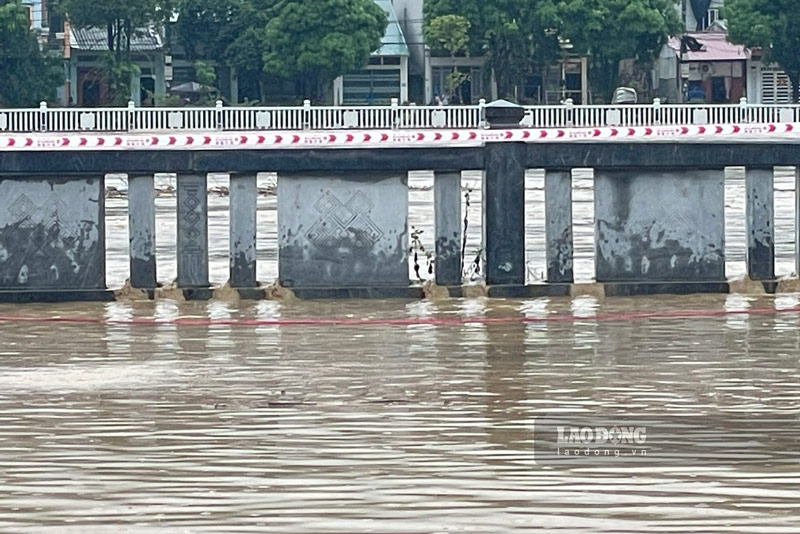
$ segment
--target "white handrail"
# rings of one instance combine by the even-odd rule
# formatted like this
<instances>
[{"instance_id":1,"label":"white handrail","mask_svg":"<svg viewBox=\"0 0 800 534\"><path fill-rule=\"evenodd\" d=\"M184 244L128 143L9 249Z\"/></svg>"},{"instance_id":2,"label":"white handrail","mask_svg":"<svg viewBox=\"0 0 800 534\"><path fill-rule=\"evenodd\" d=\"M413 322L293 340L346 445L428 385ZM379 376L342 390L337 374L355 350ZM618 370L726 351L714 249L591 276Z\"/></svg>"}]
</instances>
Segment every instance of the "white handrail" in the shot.
<instances>
[{"instance_id":1,"label":"white handrail","mask_svg":"<svg viewBox=\"0 0 800 534\"><path fill-rule=\"evenodd\" d=\"M38 108L22 109L0 109L0 133L68 132L104 132L259 131L363 129L471 129L485 127L485 100L476 105L448 106L400 106L394 98L389 106L313 106L306 100L302 106L284 107L224 107L220 101L213 107L135 107L131 101L127 107L107 108L49 108L44 102ZM751 104L743 99L737 104L662 104L657 100L651 104L615 105L573 105L569 99L563 105L524 106L525 115L520 125L532 128L606 127L628 127L670 125L793 122L800 121L800 104Z\"/></svg>"}]
</instances>

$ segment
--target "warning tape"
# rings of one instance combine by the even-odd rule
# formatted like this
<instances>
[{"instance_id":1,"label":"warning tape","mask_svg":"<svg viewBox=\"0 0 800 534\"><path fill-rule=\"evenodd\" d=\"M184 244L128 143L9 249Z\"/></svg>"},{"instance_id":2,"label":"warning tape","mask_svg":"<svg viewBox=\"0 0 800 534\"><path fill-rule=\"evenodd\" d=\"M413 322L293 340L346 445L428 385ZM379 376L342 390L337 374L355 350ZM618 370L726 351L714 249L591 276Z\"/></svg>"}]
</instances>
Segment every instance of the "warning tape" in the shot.
<instances>
[{"instance_id":1,"label":"warning tape","mask_svg":"<svg viewBox=\"0 0 800 534\"><path fill-rule=\"evenodd\" d=\"M497 142L554 142L656 140L700 140L720 138L750 138L777 137L800 133L800 123L771 123L767 124L740 124L630 127L518 129L498 130L427 130L411 131L375 130L312 132L230 132L106 134L64 133L0 134L0 151L146 150L261 149L312 148L371 148L394 147L475 147Z\"/></svg>"}]
</instances>

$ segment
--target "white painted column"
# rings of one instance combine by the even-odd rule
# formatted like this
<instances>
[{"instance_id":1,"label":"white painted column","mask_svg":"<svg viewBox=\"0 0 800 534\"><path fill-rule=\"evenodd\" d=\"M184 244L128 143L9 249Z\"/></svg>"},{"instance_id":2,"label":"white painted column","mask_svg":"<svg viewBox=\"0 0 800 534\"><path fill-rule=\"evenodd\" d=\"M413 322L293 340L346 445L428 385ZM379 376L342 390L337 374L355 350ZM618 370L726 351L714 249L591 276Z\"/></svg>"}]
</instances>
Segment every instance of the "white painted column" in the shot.
<instances>
[{"instance_id":1,"label":"white painted column","mask_svg":"<svg viewBox=\"0 0 800 534\"><path fill-rule=\"evenodd\" d=\"M399 100L401 105L408 101L408 56L401 56L400 87L400 96Z\"/></svg>"}]
</instances>

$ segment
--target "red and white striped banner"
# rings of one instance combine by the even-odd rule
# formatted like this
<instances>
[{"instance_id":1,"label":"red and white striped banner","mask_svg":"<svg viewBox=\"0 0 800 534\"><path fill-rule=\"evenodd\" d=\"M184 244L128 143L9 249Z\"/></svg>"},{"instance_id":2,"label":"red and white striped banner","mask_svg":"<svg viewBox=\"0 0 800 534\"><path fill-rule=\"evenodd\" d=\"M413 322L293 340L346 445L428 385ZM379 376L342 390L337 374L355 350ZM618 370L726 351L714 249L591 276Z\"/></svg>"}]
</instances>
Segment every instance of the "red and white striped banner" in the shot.
<instances>
[{"instance_id":1,"label":"red and white striped banner","mask_svg":"<svg viewBox=\"0 0 800 534\"><path fill-rule=\"evenodd\" d=\"M589 141L668 141L673 140L702 141L727 138L738 141L743 141L800 135L800 123L776 123L772 124L747 124L585 128L485 130L423 130L415 131L371 130L316 132L215 132L183 134L173 133L131 134L85 134L81 133L57 134L0 134L0 150L8 151L136 150L217 149L364 148L399 147L475 147L494 142L566 142Z\"/></svg>"}]
</instances>

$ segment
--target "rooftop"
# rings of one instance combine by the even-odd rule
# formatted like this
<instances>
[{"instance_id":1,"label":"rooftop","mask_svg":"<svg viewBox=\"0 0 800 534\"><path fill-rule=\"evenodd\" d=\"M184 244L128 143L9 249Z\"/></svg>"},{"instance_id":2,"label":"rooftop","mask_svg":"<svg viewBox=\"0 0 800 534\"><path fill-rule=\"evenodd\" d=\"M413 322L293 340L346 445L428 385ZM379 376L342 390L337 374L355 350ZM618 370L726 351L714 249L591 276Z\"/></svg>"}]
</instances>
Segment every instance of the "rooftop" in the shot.
<instances>
[{"instance_id":1,"label":"rooftop","mask_svg":"<svg viewBox=\"0 0 800 534\"><path fill-rule=\"evenodd\" d=\"M742 61L750 59L750 52L745 46L729 42L725 33L712 31L713 32L687 32L685 35L694 39L702 45L701 49L697 51L687 50L686 56L686 60L693 62L716 61ZM681 40L678 36L669 39L669 47L673 49L676 55L680 56L681 46Z\"/></svg>"},{"instance_id":2,"label":"rooftop","mask_svg":"<svg viewBox=\"0 0 800 534\"><path fill-rule=\"evenodd\" d=\"M69 41L71 49L97 51L103 51L108 50L107 35L106 29L96 28L92 27L86 28L79 28L69 27L70 37ZM160 36L156 30L152 28L140 28L135 31L131 41L131 51L136 52L154 51L163 49L163 43Z\"/></svg>"},{"instance_id":3,"label":"rooftop","mask_svg":"<svg viewBox=\"0 0 800 534\"><path fill-rule=\"evenodd\" d=\"M392 4L391 0L373 0L388 14L388 23L387 28L381 42L381 47L376 51L371 54L374 56L409 56L409 49L397 16Z\"/></svg>"}]
</instances>

